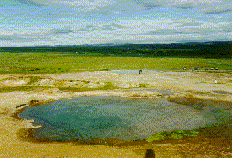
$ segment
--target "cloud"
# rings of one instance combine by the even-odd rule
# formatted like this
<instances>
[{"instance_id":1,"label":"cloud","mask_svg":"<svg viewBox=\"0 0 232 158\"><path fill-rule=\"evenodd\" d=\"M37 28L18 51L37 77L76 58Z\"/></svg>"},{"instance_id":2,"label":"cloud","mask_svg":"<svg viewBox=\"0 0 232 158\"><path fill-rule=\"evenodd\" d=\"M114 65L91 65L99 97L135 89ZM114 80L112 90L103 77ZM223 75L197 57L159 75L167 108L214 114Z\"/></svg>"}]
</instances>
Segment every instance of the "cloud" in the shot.
<instances>
[{"instance_id":1,"label":"cloud","mask_svg":"<svg viewBox=\"0 0 232 158\"><path fill-rule=\"evenodd\" d=\"M228 29L224 29L223 31L228 33L232 32L232 29L230 28L226 28Z\"/></svg>"},{"instance_id":2,"label":"cloud","mask_svg":"<svg viewBox=\"0 0 232 158\"><path fill-rule=\"evenodd\" d=\"M117 24L113 23L110 25L119 29L126 28L124 26Z\"/></svg>"},{"instance_id":3,"label":"cloud","mask_svg":"<svg viewBox=\"0 0 232 158\"><path fill-rule=\"evenodd\" d=\"M111 31L116 30L120 29L119 30L124 28L126 27L122 27L124 26L117 24L114 23L110 24L104 24L88 25L81 28L77 30L80 31L84 31L88 32L98 30L106 30Z\"/></svg>"},{"instance_id":4,"label":"cloud","mask_svg":"<svg viewBox=\"0 0 232 158\"><path fill-rule=\"evenodd\" d=\"M181 26L183 27L188 26L186 27L191 26L198 26L202 24L198 22L187 22L189 23L183 23Z\"/></svg>"},{"instance_id":5,"label":"cloud","mask_svg":"<svg viewBox=\"0 0 232 158\"><path fill-rule=\"evenodd\" d=\"M196 6L195 7L199 5L212 5L216 3L223 3L223 1L219 0L136 0L136 3L150 4L154 4L156 5L168 7L173 6L179 6L188 7L192 7Z\"/></svg>"},{"instance_id":6,"label":"cloud","mask_svg":"<svg viewBox=\"0 0 232 158\"><path fill-rule=\"evenodd\" d=\"M55 37L58 38L59 38L59 35L68 35L69 33L73 33L75 32L70 29L53 29L49 31L48 31L28 33L18 34L4 35L0 35L0 41L7 41L23 43L28 42L33 42L37 43L39 41L43 43L43 41L49 41L51 42Z\"/></svg>"},{"instance_id":7,"label":"cloud","mask_svg":"<svg viewBox=\"0 0 232 158\"><path fill-rule=\"evenodd\" d=\"M0 38L0 40L5 41L26 41L31 40L33 39L27 36L15 35L1 35Z\"/></svg>"},{"instance_id":8,"label":"cloud","mask_svg":"<svg viewBox=\"0 0 232 158\"><path fill-rule=\"evenodd\" d=\"M64 0L66 1L62 0L58 0L54 1L55 3L67 5L72 6L82 6L88 10L91 10L103 7L108 6L114 3L114 1L112 0Z\"/></svg>"},{"instance_id":9,"label":"cloud","mask_svg":"<svg viewBox=\"0 0 232 158\"><path fill-rule=\"evenodd\" d=\"M34 3L47 4L50 2L54 1L52 0L27 0L29 1L33 1Z\"/></svg>"},{"instance_id":10,"label":"cloud","mask_svg":"<svg viewBox=\"0 0 232 158\"><path fill-rule=\"evenodd\" d=\"M36 27L41 30L31 30L27 30L23 32L19 30L17 32L15 29L13 33L6 30L9 33L5 34L1 33L3 35L0 35L0 40L5 41L12 41L25 42L29 42L39 40L46 40L51 39L52 36L62 34L67 34L72 32L72 30L66 29L58 29L46 30L47 29L40 27ZM35 27L33 28L35 29L37 28Z\"/></svg>"},{"instance_id":11,"label":"cloud","mask_svg":"<svg viewBox=\"0 0 232 158\"><path fill-rule=\"evenodd\" d=\"M155 31L151 31L145 34L146 35L167 35L182 34L189 34L189 32L180 31L176 30L159 30Z\"/></svg>"},{"instance_id":12,"label":"cloud","mask_svg":"<svg viewBox=\"0 0 232 158\"><path fill-rule=\"evenodd\" d=\"M220 26L221 32L231 33L232 31L232 23L229 24L221 27Z\"/></svg>"},{"instance_id":13,"label":"cloud","mask_svg":"<svg viewBox=\"0 0 232 158\"><path fill-rule=\"evenodd\" d=\"M176 6L177 8L186 9L193 9L194 7L194 5L192 4L181 4Z\"/></svg>"},{"instance_id":14,"label":"cloud","mask_svg":"<svg viewBox=\"0 0 232 158\"><path fill-rule=\"evenodd\" d=\"M23 4L26 4L32 6L36 6L38 7L45 6L39 2L30 0L15 0Z\"/></svg>"},{"instance_id":15,"label":"cloud","mask_svg":"<svg viewBox=\"0 0 232 158\"><path fill-rule=\"evenodd\" d=\"M103 25L101 28L101 30L112 30L110 31L115 30L120 30L124 28L125 28L127 27L122 27L124 26L117 24L113 23L109 25Z\"/></svg>"},{"instance_id":16,"label":"cloud","mask_svg":"<svg viewBox=\"0 0 232 158\"><path fill-rule=\"evenodd\" d=\"M0 5L1 22L0 25L0 45L5 42L11 43L38 44L48 43L52 45L56 43L61 44L90 44L105 42L109 43L115 40L129 42L143 43L150 42L164 42L185 40L204 40L204 36L213 39L218 39L220 34L224 38L231 39L231 20L232 4L231 0L101 0L13 0L4 1ZM225 12L228 16L224 16Z\"/></svg>"},{"instance_id":17,"label":"cloud","mask_svg":"<svg viewBox=\"0 0 232 158\"><path fill-rule=\"evenodd\" d=\"M206 14L222 14L232 12L232 9L228 9L222 10L218 9L220 10L207 11Z\"/></svg>"},{"instance_id":18,"label":"cloud","mask_svg":"<svg viewBox=\"0 0 232 158\"><path fill-rule=\"evenodd\" d=\"M142 4L145 8L147 6L146 10L147 9L160 8L175 8L185 10L192 10L195 12L209 14L219 14L228 13L232 12L232 1L230 0L135 0L136 3L140 5Z\"/></svg>"},{"instance_id":19,"label":"cloud","mask_svg":"<svg viewBox=\"0 0 232 158\"><path fill-rule=\"evenodd\" d=\"M102 25L104 26L100 29L103 30L116 30L110 26L112 25Z\"/></svg>"},{"instance_id":20,"label":"cloud","mask_svg":"<svg viewBox=\"0 0 232 158\"><path fill-rule=\"evenodd\" d=\"M77 30L79 31L87 31L88 32L98 30L97 26L92 25L88 25L80 29Z\"/></svg>"},{"instance_id":21,"label":"cloud","mask_svg":"<svg viewBox=\"0 0 232 158\"><path fill-rule=\"evenodd\" d=\"M135 0L136 3L141 5L147 10L148 10L162 6L160 5L155 1L149 1Z\"/></svg>"},{"instance_id":22,"label":"cloud","mask_svg":"<svg viewBox=\"0 0 232 158\"><path fill-rule=\"evenodd\" d=\"M11 36L0 36L0 40L6 41L10 41L15 39Z\"/></svg>"},{"instance_id":23,"label":"cloud","mask_svg":"<svg viewBox=\"0 0 232 158\"><path fill-rule=\"evenodd\" d=\"M51 33L54 34L68 34L74 32L72 30L68 29L54 29L56 30L52 30Z\"/></svg>"},{"instance_id":24,"label":"cloud","mask_svg":"<svg viewBox=\"0 0 232 158\"><path fill-rule=\"evenodd\" d=\"M160 7L160 5L153 4L147 3L143 4L143 6L148 10L155 8Z\"/></svg>"},{"instance_id":25,"label":"cloud","mask_svg":"<svg viewBox=\"0 0 232 158\"><path fill-rule=\"evenodd\" d=\"M159 35L190 35L190 34L194 35L194 34L199 36L200 35L208 35L215 34L219 32L230 33L231 31L231 26L232 24L229 22L214 22L216 21L208 22L200 21L195 22L194 20L186 20L186 22L184 24L182 20L179 20L172 23L170 23L170 22L165 25L159 25L157 26L153 29L144 33L140 33L140 35L148 35L152 36Z\"/></svg>"}]
</instances>

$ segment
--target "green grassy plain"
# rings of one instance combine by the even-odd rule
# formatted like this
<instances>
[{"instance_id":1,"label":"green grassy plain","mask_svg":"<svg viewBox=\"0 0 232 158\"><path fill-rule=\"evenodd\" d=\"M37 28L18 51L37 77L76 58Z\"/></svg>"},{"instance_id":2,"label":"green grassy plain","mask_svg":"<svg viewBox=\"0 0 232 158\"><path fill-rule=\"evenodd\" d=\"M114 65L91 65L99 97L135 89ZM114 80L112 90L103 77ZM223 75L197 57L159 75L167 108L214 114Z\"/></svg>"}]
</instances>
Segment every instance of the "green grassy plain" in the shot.
<instances>
[{"instance_id":1,"label":"green grassy plain","mask_svg":"<svg viewBox=\"0 0 232 158\"><path fill-rule=\"evenodd\" d=\"M232 61L229 59L220 59L198 58L170 57L132 57L110 56L97 56L88 52L84 56L73 53L45 53L14 53L2 52L0 55L0 73L5 74L15 73L22 74L42 74L49 73L47 74L60 73L74 72L85 71L100 71L128 69L161 69L165 70L172 69L183 69L184 66L188 69L192 69L195 67L202 69L219 68L219 70L232 70Z\"/></svg>"}]
</instances>

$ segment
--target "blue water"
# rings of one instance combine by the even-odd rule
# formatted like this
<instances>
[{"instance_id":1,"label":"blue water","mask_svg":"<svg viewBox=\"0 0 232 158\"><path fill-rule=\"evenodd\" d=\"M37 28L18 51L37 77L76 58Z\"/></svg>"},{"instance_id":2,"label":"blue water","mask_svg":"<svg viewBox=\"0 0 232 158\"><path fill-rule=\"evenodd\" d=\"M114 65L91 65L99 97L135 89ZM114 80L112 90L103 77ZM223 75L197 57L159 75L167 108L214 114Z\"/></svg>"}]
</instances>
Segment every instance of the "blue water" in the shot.
<instances>
[{"instance_id":1,"label":"blue water","mask_svg":"<svg viewBox=\"0 0 232 158\"><path fill-rule=\"evenodd\" d=\"M113 71L108 71L108 73L112 73L121 74L125 75L123 74L139 74L139 70L111 70Z\"/></svg>"},{"instance_id":2,"label":"blue water","mask_svg":"<svg viewBox=\"0 0 232 158\"><path fill-rule=\"evenodd\" d=\"M213 123L217 121L216 117L208 110L208 112L198 111L190 107L169 102L164 99L133 99L120 97L90 96L92 97L82 97L69 100L65 99L34 107L27 107L20 115L21 118L30 119L34 119L34 125L42 125L42 128L34 129L34 137L46 140L57 140L61 141L82 140L87 140L97 138L101 138L105 139L110 138L116 138L126 140L132 140L140 138L146 138L154 133L167 130L168 131L179 129L187 130L196 128L200 126L204 127L207 124Z\"/></svg>"}]
</instances>

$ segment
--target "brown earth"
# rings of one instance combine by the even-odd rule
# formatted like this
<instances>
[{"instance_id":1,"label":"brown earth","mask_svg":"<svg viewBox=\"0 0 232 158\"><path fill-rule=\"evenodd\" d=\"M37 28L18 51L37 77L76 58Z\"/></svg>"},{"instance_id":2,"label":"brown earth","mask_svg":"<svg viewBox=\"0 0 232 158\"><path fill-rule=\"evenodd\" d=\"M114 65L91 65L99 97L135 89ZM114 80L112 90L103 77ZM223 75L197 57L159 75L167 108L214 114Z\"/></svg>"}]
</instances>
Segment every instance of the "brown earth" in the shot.
<instances>
[{"instance_id":1,"label":"brown earth","mask_svg":"<svg viewBox=\"0 0 232 158\"><path fill-rule=\"evenodd\" d=\"M215 105L223 107L225 109L231 109L232 101L232 93L231 74L221 73L193 72L165 72L134 74L118 74L105 72L87 72L71 74L21 75L14 74L0 75L0 89L4 90L0 94L0 153L0 157L108 157L144 157L146 149L152 149L156 152L156 157L232 157L231 140L232 129L230 123L216 127L202 129L199 136L194 138L182 140L172 140L159 142L159 141L149 143L145 141L141 141L126 143L113 143L110 145L87 145L70 142L35 142L27 140L28 130L35 127L31 124L32 120L16 119L14 115L28 105L39 103L47 102L63 98L69 98L81 96L96 95L136 97L149 97L153 98L162 97L167 97L170 101L193 106L211 106ZM5 92L4 88L12 88L18 86L36 86L37 88L31 91L21 91ZM106 84L111 82L115 89L113 90L96 90ZM79 92L72 89L84 87L90 88L95 88L94 91ZM31 83L32 76L38 78ZM67 90L60 90L59 87L67 88ZM153 92L154 89L159 92ZM139 90L133 91L135 89Z\"/></svg>"}]
</instances>

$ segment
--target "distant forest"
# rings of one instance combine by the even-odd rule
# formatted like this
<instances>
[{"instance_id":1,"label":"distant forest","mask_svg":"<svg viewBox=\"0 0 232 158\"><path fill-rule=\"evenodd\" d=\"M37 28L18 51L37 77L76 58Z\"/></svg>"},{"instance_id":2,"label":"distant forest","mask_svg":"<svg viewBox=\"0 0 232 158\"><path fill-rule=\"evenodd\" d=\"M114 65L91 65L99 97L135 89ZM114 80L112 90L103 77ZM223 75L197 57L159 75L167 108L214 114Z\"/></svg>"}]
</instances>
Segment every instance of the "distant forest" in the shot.
<instances>
[{"instance_id":1,"label":"distant forest","mask_svg":"<svg viewBox=\"0 0 232 158\"><path fill-rule=\"evenodd\" d=\"M27 52L54 52L75 53L80 55L109 56L133 56L156 57L160 56L171 57L192 57L215 58L232 58L232 41L212 41L210 42L195 42L183 43L161 44L123 44L119 45L111 44L87 45L82 45L48 46L21 47L1 47L0 52L12 52L16 53Z\"/></svg>"}]
</instances>

